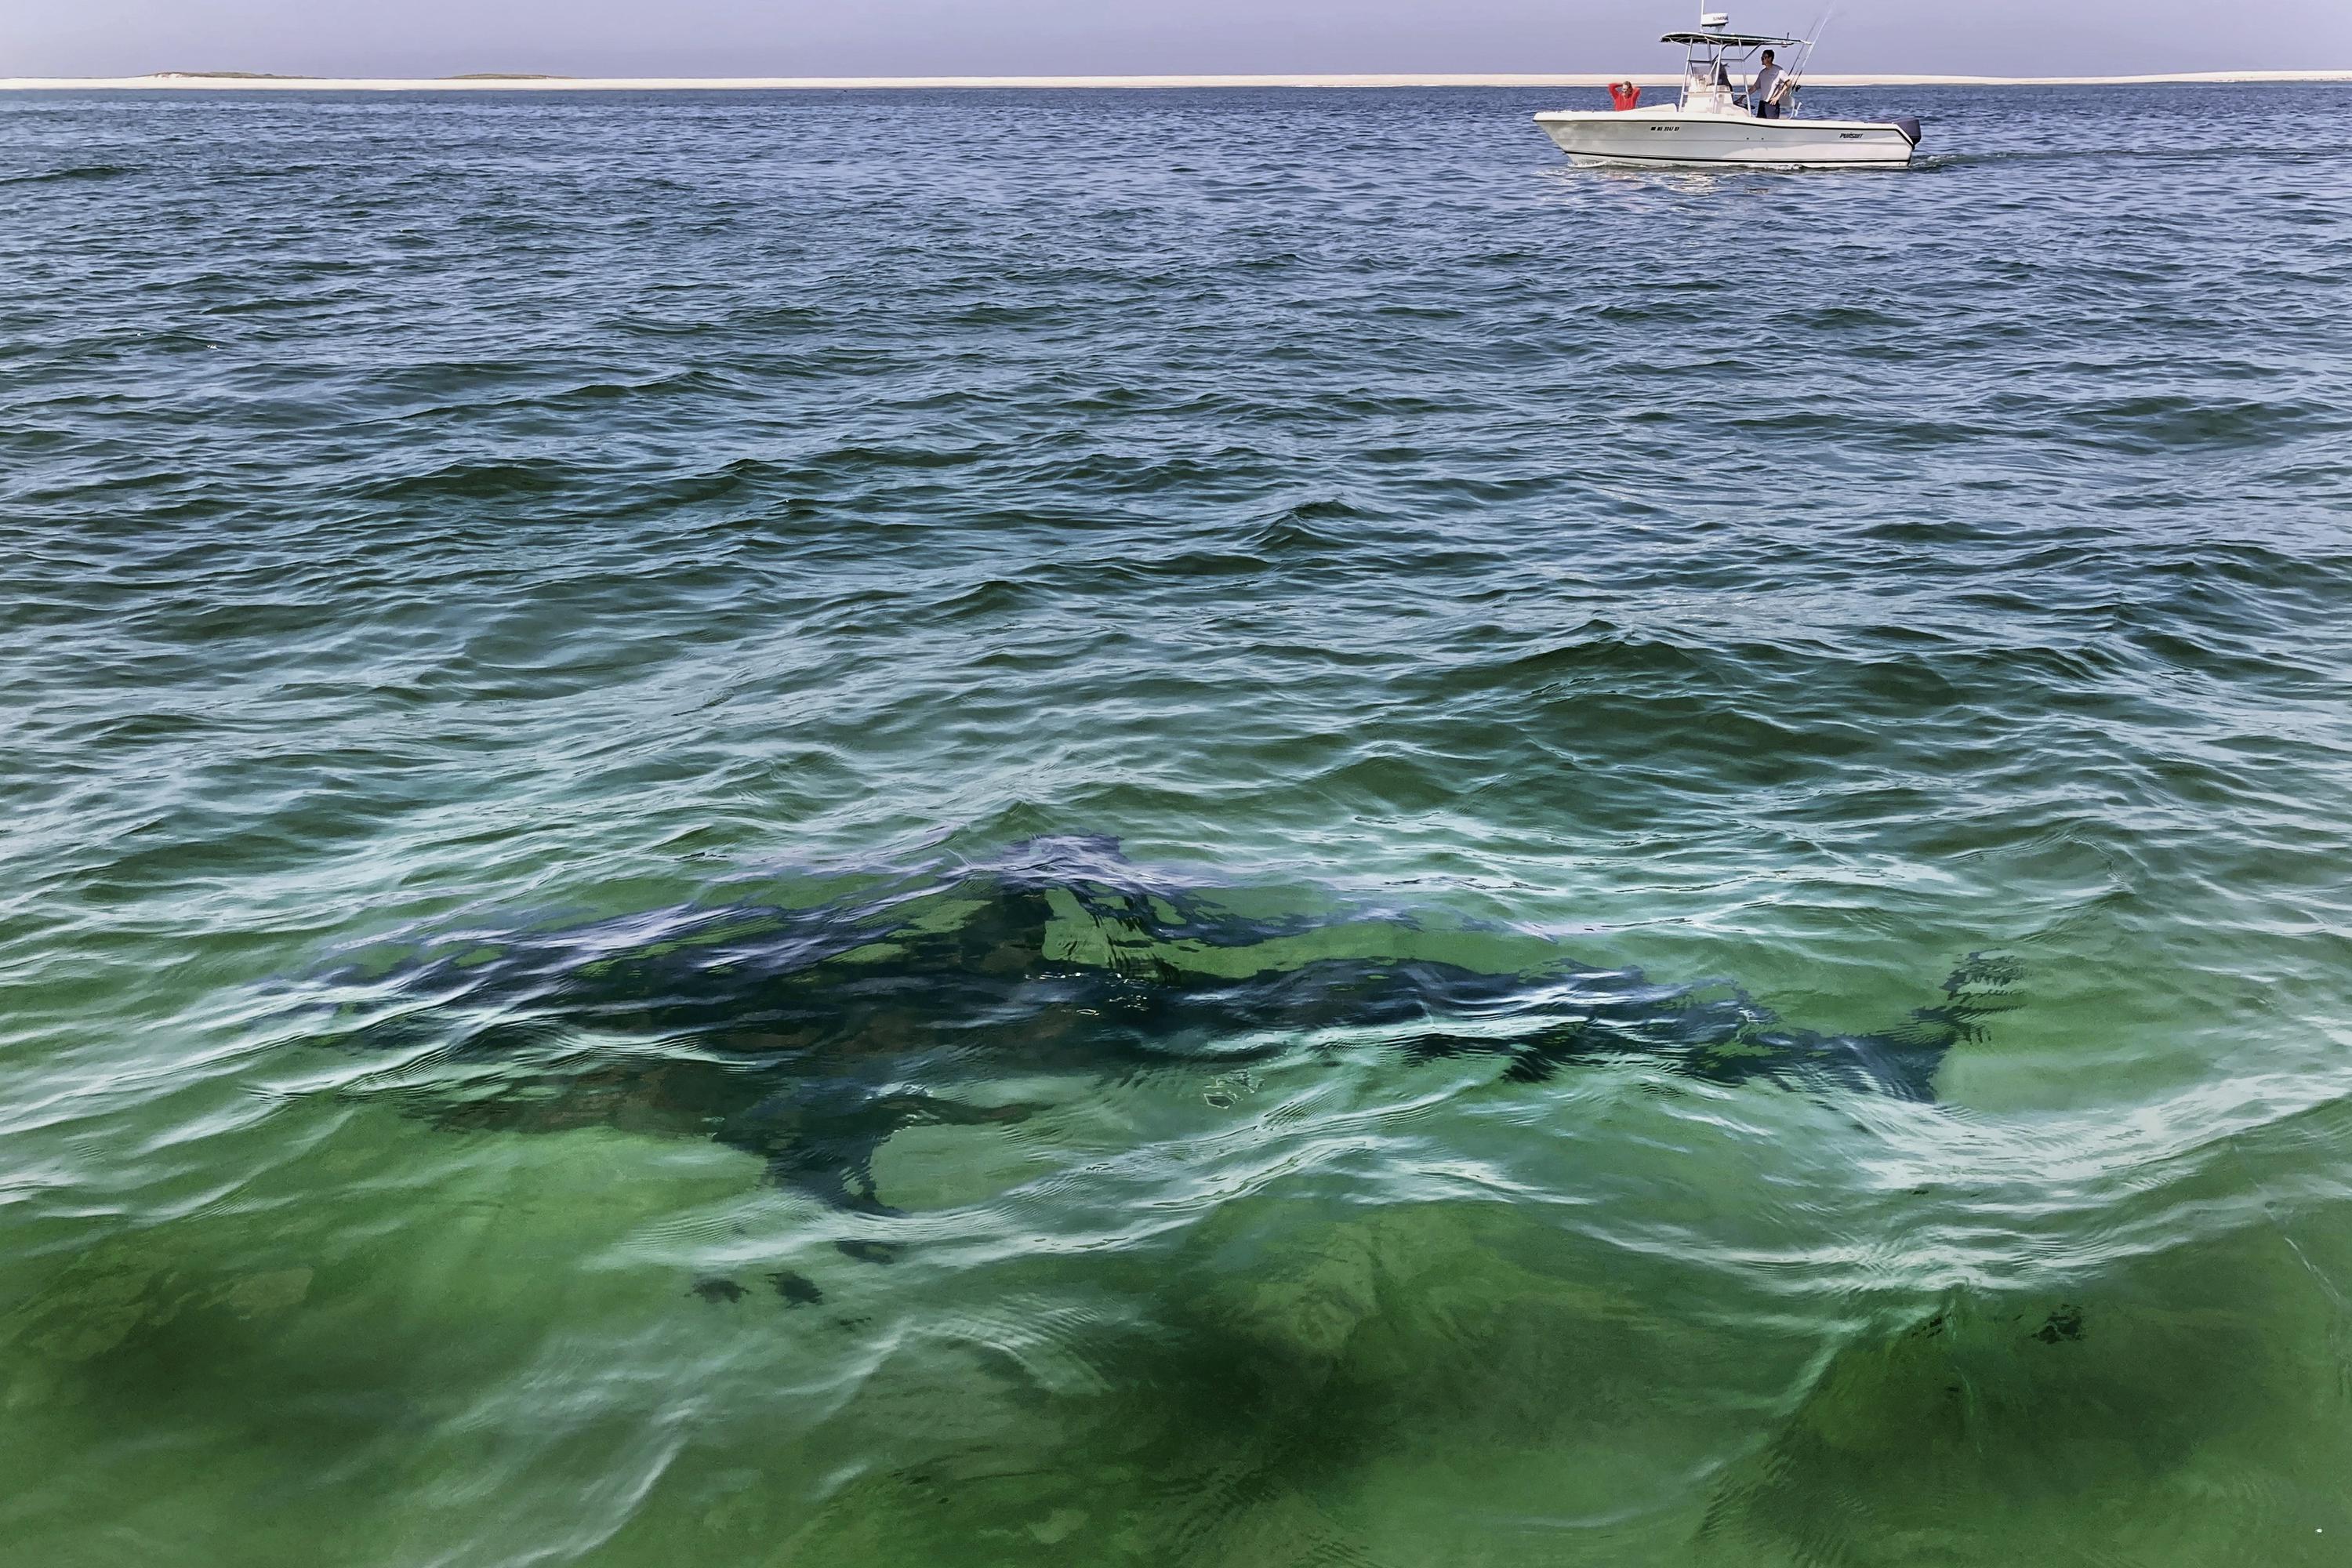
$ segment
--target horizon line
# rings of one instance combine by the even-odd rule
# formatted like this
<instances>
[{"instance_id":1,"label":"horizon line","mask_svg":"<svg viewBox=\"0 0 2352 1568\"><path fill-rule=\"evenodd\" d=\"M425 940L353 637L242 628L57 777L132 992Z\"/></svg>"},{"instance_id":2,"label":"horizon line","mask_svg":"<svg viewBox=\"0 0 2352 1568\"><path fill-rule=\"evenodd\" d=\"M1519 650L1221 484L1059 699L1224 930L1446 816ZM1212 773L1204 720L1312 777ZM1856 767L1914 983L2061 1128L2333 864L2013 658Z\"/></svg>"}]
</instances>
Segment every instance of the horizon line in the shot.
<instances>
[{"instance_id":1,"label":"horizon line","mask_svg":"<svg viewBox=\"0 0 2352 1568\"><path fill-rule=\"evenodd\" d=\"M0 78L0 90L558 91L1036 89L1130 89L1287 88L1354 89L1410 88L1599 88L1625 80L1645 87L1679 85L1679 73L1430 73L824 77L579 77L530 73L470 73L444 77L326 77L226 72L160 72L133 77ZM1913 73L1825 73L1808 76L1809 84L1822 87L1961 86L1994 87L2352 82L2352 69L2337 70L2249 70L2032 77Z\"/></svg>"}]
</instances>

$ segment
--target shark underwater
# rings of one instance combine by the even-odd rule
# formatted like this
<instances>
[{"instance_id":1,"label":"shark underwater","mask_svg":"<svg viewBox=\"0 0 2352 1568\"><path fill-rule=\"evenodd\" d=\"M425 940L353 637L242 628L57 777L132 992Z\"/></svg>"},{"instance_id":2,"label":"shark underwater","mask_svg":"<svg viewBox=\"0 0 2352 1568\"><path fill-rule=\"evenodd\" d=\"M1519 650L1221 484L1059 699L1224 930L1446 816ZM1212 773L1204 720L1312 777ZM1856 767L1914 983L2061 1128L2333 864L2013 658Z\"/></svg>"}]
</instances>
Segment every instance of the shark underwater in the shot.
<instances>
[{"instance_id":1,"label":"shark underwater","mask_svg":"<svg viewBox=\"0 0 2352 1568\"><path fill-rule=\"evenodd\" d=\"M815 908L696 906L549 931L463 938L350 973L372 1000L342 1006L331 1039L398 1058L393 1079L405 1109L446 1128L551 1131L593 1125L710 1139L761 1158L771 1180L845 1209L896 1215L873 1179L873 1155L893 1133L913 1126L1018 1121L1034 1108L990 1099L989 1087L1061 1073L1115 1078L1171 1069L1210 1074L1304 1052L1383 1047L1407 1067L1441 1058L1495 1058L1501 1083L1537 1087L1569 1067L1638 1058L1708 1084L1872 1094L1928 1102L1944 1056L2011 1003L2011 962L1973 953L1940 985L1941 997L1882 1033L1833 1036L1785 1026L1734 985L1660 984L1636 970L1577 966L1550 937L1377 911L1347 918L1246 912L1261 899L1132 864L1106 838L1034 840L992 861L864 879L866 891Z\"/></svg>"}]
</instances>

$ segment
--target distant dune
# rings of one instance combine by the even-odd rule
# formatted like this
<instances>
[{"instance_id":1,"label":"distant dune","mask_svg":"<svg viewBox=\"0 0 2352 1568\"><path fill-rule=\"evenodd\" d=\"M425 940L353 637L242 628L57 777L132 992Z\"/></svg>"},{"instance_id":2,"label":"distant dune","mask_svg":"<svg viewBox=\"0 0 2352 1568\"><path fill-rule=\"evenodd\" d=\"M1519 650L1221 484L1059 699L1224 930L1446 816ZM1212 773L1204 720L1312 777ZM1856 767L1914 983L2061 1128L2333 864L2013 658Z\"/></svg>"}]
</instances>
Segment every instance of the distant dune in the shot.
<instances>
[{"instance_id":1,"label":"distant dune","mask_svg":"<svg viewBox=\"0 0 2352 1568\"><path fill-rule=\"evenodd\" d=\"M577 78L524 73L474 73L434 79L320 78L209 70L109 79L0 79L0 89L218 89L337 91L612 91L943 89L1391 88L1422 87L1595 88L1627 79L1645 86L1671 86L1680 79L1675 75L1611 73L1007 77L804 78ZM1953 86L2063 86L2273 82L2348 82L2352 70L2202 72L2095 77L1997 77L1896 73L1814 74L1808 80L1818 87Z\"/></svg>"}]
</instances>

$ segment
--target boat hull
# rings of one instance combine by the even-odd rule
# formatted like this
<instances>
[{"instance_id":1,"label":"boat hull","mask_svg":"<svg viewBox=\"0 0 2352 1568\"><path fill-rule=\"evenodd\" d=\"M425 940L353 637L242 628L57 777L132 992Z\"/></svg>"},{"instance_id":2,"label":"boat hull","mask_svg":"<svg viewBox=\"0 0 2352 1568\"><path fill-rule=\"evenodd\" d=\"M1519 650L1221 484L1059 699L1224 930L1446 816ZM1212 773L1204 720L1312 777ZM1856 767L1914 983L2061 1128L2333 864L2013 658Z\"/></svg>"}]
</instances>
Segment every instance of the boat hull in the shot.
<instances>
[{"instance_id":1,"label":"boat hull","mask_svg":"<svg viewBox=\"0 0 2352 1568\"><path fill-rule=\"evenodd\" d=\"M1874 122L1824 120L1761 120L1743 114L1692 114L1667 108L1654 111L1549 111L1534 119L1562 152L1580 163L1690 166L1835 167L1904 167L1910 163L1917 142L1916 122Z\"/></svg>"}]
</instances>

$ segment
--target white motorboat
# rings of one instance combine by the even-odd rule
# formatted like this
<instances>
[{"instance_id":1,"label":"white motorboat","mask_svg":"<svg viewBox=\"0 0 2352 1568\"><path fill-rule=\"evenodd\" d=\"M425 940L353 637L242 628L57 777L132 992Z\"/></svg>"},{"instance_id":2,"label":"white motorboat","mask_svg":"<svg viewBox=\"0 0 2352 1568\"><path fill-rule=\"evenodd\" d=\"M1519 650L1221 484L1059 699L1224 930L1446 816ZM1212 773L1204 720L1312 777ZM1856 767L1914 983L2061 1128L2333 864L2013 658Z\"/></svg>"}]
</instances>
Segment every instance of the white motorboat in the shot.
<instances>
[{"instance_id":1,"label":"white motorboat","mask_svg":"<svg viewBox=\"0 0 2352 1568\"><path fill-rule=\"evenodd\" d=\"M1677 102L1643 108L1631 84L1611 89L1618 107L1608 110L1554 110L1537 114L1534 121L1579 164L1799 167L1901 167L1908 164L1923 133L1916 117L1877 121L1805 118L1801 107L1801 79L1813 46L1806 40L1731 32L1726 13L1707 13L1696 31L1668 33L1661 42L1685 47L1685 63ZM1759 82L1749 68L1765 50L1774 52L1780 74ZM1793 59L1780 51L1803 51Z\"/></svg>"}]
</instances>

